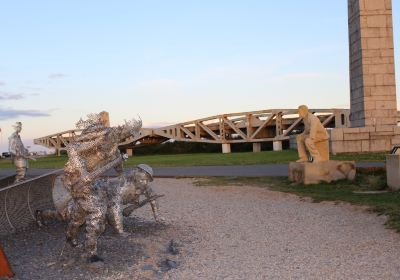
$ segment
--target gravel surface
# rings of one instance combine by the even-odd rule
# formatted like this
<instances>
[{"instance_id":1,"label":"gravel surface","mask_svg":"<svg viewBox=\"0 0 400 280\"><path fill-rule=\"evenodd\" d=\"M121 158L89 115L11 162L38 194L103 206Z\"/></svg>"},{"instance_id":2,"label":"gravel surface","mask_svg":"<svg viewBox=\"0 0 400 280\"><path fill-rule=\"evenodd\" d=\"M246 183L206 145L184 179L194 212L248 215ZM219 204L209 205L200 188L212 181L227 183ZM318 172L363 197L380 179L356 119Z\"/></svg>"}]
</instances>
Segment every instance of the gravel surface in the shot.
<instances>
[{"instance_id":1,"label":"gravel surface","mask_svg":"<svg viewBox=\"0 0 400 280\"><path fill-rule=\"evenodd\" d=\"M312 203L294 196L253 187L194 187L191 179L156 179L153 184L155 192L167 195L160 199L160 212L167 220L159 225L153 221L150 207L144 207L125 220L127 230L131 233L128 237L119 237L108 229L99 241L99 254L105 258L104 267L90 267L80 258L81 250L66 247L60 257L64 242L64 225L56 223L39 230L26 231L2 239L2 244L19 279L297 279L400 279L400 235L384 228L385 218L367 212L365 208L333 203Z\"/></svg>"}]
</instances>

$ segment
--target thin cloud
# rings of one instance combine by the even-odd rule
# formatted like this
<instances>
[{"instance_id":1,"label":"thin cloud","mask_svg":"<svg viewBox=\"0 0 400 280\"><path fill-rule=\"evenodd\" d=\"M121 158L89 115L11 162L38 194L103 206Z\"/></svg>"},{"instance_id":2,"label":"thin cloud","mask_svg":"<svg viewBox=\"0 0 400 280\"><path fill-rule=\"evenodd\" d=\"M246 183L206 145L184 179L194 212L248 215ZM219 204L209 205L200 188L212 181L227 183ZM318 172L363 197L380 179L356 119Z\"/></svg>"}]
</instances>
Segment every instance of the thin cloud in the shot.
<instances>
[{"instance_id":1,"label":"thin cloud","mask_svg":"<svg viewBox=\"0 0 400 280\"><path fill-rule=\"evenodd\" d=\"M36 110L17 110L9 108L10 109L4 109L0 108L0 120L4 120L11 119L23 116L34 117L41 117L50 116L50 114L48 113Z\"/></svg>"},{"instance_id":2,"label":"thin cloud","mask_svg":"<svg viewBox=\"0 0 400 280\"><path fill-rule=\"evenodd\" d=\"M6 85L6 83L2 81L0 81L0 86L2 86Z\"/></svg>"},{"instance_id":3,"label":"thin cloud","mask_svg":"<svg viewBox=\"0 0 400 280\"><path fill-rule=\"evenodd\" d=\"M0 92L0 100L19 100L25 98L24 94L12 94L4 92Z\"/></svg>"},{"instance_id":4,"label":"thin cloud","mask_svg":"<svg viewBox=\"0 0 400 280\"><path fill-rule=\"evenodd\" d=\"M62 73L53 73L49 75L48 78L52 80L62 79L67 77L67 75Z\"/></svg>"}]
</instances>

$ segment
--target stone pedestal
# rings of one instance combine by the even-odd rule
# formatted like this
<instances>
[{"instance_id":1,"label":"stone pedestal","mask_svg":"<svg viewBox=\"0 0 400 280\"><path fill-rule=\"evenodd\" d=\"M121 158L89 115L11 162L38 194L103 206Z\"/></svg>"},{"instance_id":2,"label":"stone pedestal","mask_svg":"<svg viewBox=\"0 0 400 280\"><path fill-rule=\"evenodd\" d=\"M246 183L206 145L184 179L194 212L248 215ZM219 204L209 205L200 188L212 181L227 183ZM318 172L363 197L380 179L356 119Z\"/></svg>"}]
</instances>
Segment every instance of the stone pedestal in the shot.
<instances>
[{"instance_id":1,"label":"stone pedestal","mask_svg":"<svg viewBox=\"0 0 400 280\"><path fill-rule=\"evenodd\" d=\"M396 154L390 154L386 156L386 165L387 181L387 185L393 190L399 190L400 188L400 155Z\"/></svg>"},{"instance_id":2,"label":"stone pedestal","mask_svg":"<svg viewBox=\"0 0 400 280\"><path fill-rule=\"evenodd\" d=\"M330 182L344 179L353 180L355 179L356 172L355 161L335 161L331 160L315 163L307 162L303 163L291 162L289 165L289 180L307 185L310 184L316 184L320 182Z\"/></svg>"},{"instance_id":3,"label":"stone pedestal","mask_svg":"<svg viewBox=\"0 0 400 280\"><path fill-rule=\"evenodd\" d=\"M375 126L355 128L335 128L330 131L331 151L332 154L345 153L378 152L389 152L394 145L400 144L400 126L389 126Z\"/></svg>"}]
</instances>

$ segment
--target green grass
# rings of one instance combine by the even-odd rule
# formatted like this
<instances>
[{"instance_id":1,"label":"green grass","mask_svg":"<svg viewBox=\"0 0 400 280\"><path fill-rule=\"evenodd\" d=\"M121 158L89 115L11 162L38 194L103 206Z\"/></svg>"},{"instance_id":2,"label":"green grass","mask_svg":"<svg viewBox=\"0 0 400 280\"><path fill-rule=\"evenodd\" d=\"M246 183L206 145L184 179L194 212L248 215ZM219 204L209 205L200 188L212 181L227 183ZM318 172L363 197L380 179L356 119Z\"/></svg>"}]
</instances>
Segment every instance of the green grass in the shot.
<instances>
[{"instance_id":1,"label":"green grass","mask_svg":"<svg viewBox=\"0 0 400 280\"><path fill-rule=\"evenodd\" d=\"M65 156L61 156L59 157L54 155L50 155L52 156L38 157L36 161L30 160L29 161L29 167L32 168L62 168L65 164L67 161L67 157ZM14 168L12 162L9 158L5 159L0 159L0 168Z\"/></svg>"},{"instance_id":2,"label":"green grass","mask_svg":"<svg viewBox=\"0 0 400 280\"><path fill-rule=\"evenodd\" d=\"M175 155L157 155L135 156L129 158L125 165L127 167L133 166L141 163L145 163L154 167L167 166L189 166L224 165L245 165L264 164L287 163L298 159L296 150L285 150L280 152L266 151L257 153L249 152L232 153L228 154L216 153L177 154ZM30 168L62 168L67 160L67 156L48 156L38 158L36 162L31 160L30 161ZM385 154L381 153L369 153L367 154L352 154L332 156L332 159L341 160L372 161L385 161ZM0 159L0 168L13 168L11 161L8 159Z\"/></svg>"},{"instance_id":3,"label":"green grass","mask_svg":"<svg viewBox=\"0 0 400 280\"><path fill-rule=\"evenodd\" d=\"M310 197L314 202L329 201L339 201L346 202L357 205L369 206L372 211L380 215L383 214L389 217L386 226L400 232L400 191L392 192L388 191L386 184L386 175L384 170L376 169L357 169L358 174L356 180L352 182L344 180L329 184L327 183L322 183L314 185L305 185L292 183L285 177L215 177L197 180L195 184L199 186L229 186L234 185L239 186L244 185L248 185L268 188L270 190L296 194L301 197ZM376 191L379 193L364 193L362 192ZM387 191L389 192L378 192L380 191Z\"/></svg>"}]
</instances>

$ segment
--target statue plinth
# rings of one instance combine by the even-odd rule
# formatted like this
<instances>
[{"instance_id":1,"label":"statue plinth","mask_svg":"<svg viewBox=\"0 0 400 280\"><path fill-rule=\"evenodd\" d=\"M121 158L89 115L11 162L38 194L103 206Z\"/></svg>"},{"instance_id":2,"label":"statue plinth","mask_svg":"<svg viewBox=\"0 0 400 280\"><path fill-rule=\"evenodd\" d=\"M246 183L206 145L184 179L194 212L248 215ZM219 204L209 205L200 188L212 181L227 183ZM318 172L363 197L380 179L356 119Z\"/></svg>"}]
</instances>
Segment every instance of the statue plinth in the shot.
<instances>
[{"instance_id":1,"label":"statue plinth","mask_svg":"<svg viewBox=\"0 0 400 280\"><path fill-rule=\"evenodd\" d=\"M391 189L395 191L400 190L400 155L398 154L390 154L386 155L386 166L387 180L387 184Z\"/></svg>"},{"instance_id":2,"label":"statue plinth","mask_svg":"<svg viewBox=\"0 0 400 280\"><path fill-rule=\"evenodd\" d=\"M356 170L355 161L342 161L328 160L330 161L325 161L313 163L309 162L291 162L289 165L289 180L298 183L302 183L306 185L311 184L316 184L322 182L330 182L344 179L351 180L355 180Z\"/></svg>"}]
</instances>

